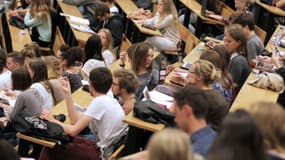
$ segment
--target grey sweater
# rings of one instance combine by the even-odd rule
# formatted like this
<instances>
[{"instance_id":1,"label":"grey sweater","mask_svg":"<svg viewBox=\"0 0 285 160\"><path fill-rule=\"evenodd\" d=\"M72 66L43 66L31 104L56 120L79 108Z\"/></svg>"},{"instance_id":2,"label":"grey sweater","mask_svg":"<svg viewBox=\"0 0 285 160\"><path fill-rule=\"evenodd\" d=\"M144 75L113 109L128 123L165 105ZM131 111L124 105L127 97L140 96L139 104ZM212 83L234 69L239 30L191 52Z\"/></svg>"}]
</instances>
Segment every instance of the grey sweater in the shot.
<instances>
[{"instance_id":1,"label":"grey sweater","mask_svg":"<svg viewBox=\"0 0 285 160\"><path fill-rule=\"evenodd\" d=\"M163 18L163 20L159 21L160 15L158 12L153 18L145 20L144 23L149 24L155 25L158 28L165 38L167 38L172 41L176 44L180 41L180 37L178 25L174 23L174 19L173 15L170 14Z\"/></svg>"},{"instance_id":2,"label":"grey sweater","mask_svg":"<svg viewBox=\"0 0 285 160\"><path fill-rule=\"evenodd\" d=\"M230 61L228 69L232 76L234 81L237 85L236 91L238 92L242 86L243 84L246 80L250 72L250 68L246 59L246 58L238 54L236 56L232 56Z\"/></svg>"},{"instance_id":3,"label":"grey sweater","mask_svg":"<svg viewBox=\"0 0 285 160\"><path fill-rule=\"evenodd\" d=\"M247 60L250 61L253 59L255 59L257 55L260 55L264 50L264 45L262 41L260 39L255 33L247 42Z\"/></svg>"},{"instance_id":4,"label":"grey sweater","mask_svg":"<svg viewBox=\"0 0 285 160\"><path fill-rule=\"evenodd\" d=\"M8 112L10 120L11 120L15 119L13 118L19 115L30 116L39 116L42 112L41 104L39 100L39 96L37 92L33 89L29 89L29 90L24 91L17 96L17 99L13 108L11 112L9 114Z\"/></svg>"}]
</instances>

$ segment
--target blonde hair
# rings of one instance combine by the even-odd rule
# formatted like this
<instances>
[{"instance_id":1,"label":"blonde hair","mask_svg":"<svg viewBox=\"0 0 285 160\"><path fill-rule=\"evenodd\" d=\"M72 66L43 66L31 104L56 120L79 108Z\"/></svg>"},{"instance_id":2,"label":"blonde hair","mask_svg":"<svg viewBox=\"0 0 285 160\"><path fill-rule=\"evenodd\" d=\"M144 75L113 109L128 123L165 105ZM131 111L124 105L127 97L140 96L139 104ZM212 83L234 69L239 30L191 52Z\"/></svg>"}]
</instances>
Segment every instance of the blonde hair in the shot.
<instances>
[{"instance_id":1,"label":"blonde hair","mask_svg":"<svg viewBox=\"0 0 285 160\"><path fill-rule=\"evenodd\" d=\"M33 42L31 43L25 44L23 49L19 52L24 55L25 59L26 57L31 58L39 57L40 55L40 49L39 45L35 42Z\"/></svg>"},{"instance_id":2,"label":"blonde hair","mask_svg":"<svg viewBox=\"0 0 285 160\"><path fill-rule=\"evenodd\" d=\"M189 137L187 134L180 130L172 128L168 128L161 131L159 132L154 134L151 138L148 144L147 149L149 153L149 159L152 160L175 160L173 159L182 160L193 160L193 156L191 152L191 146L189 142Z\"/></svg>"},{"instance_id":3,"label":"blonde hair","mask_svg":"<svg viewBox=\"0 0 285 160\"><path fill-rule=\"evenodd\" d=\"M178 25L178 15L177 10L173 1L174 0L161 0L163 4L164 9L163 13L160 14L159 22L163 20L167 15L171 14L173 16L174 20L174 24L177 25Z\"/></svg>"},{"instance_id":4,"label":"blonde hair","mask_svg":"<svg viewBox=\"0 0 285 160\"><path fill-rule=\"evenodd\" d=\"M48 79L59 78L62 74L62 66L59 60L54 56L43 56L42 59L45 63L47 65L48 73Z\"/></svg>"},{"instance_id":5,"label":"blonde hair","mask_svg":"<svg viewBox=\"0 0 285 160\"><path fill-rule=\"evenodd\" d=\"M283 108L278 104L273 103L269 102L258 102L254 104L253 104L247 109L248 111L252 116L255 120L262 132L264 138L265 146L266 150L274 149L284 154L285 152L285 112Z\"/></svg>"},{"instance_id":6,"label":"blonde hair","mask_svg":"<svg viewBox=\"0 0 285 160\"><path fill-rule=\"evenodd\" d=\"M102 46L102 50L106 50L107 49L111 51L113 54L113 38L111 33L109 29L103 28L99 30L98 33L99 34L101 32L105 33L107 42L107 45L106 46Z\"/></svg>"},{"instance_id":7,"label":"blonde hair","mask_svg":"<svg viewBox=\"0 0 285 160\"><path fill-rule=\"evenodd\" d=\"M195 67L194 70L195 74L196 74L202 77L204 83L206 84L210 84L215 80L217 80L221 78L221 71L218 71L214 65L210 62L205 60L199 60L195 62L194 63Z\"/></svg>"},{"instance_id":8,"label":"blonde hair","mask_svg":"<svg viewBox=\"0 0 285 160\"><path fill-rule=\"evenodd\" d=\"M48 22L48 20L51 20L49 9L48 2L48 0L32 0L31 2L31 6L30 11L31 17L36 18L34 17L41 18L43 22Z\"/></svg>"}]
</instances>

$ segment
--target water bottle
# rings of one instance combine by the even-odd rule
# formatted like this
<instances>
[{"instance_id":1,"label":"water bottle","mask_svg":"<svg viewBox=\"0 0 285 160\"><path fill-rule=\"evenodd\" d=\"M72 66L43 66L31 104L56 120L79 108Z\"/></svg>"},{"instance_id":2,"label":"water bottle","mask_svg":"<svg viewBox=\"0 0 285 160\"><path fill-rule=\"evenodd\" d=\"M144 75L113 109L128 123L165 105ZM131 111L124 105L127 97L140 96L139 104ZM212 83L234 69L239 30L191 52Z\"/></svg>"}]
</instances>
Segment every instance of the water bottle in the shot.
<instances>
[{"instance_id":1,"label":"water bottle","mask_svg":"<svg viewBox=\"0 0 285 160\"><path fill-rule=\"evenodd\" d=\"M161 58L160 66L159 77L159 81L160 83L164 83L164 82L166 78L166 73L167 61L166 57L162 57L164 58Z\"/></svg>"}]
</instances>

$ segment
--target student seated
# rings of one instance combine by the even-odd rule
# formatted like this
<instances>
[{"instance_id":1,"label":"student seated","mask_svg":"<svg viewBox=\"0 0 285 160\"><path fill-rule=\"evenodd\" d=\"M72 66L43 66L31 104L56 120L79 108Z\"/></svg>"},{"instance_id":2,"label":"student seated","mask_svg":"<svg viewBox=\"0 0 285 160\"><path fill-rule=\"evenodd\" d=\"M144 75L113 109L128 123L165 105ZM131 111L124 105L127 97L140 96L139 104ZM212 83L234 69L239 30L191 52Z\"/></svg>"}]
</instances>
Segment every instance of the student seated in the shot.
<instances>
[{"instance_id":1,"label":"student seated","mask_svg":"<svg viewBox=\"0 0 285 160\"><path fill-rule=\"evenodd\" d=\"M283 122L285 121L285 112L283 108L278 104L276 104L268 102L259 102L250 106L247 110L252 116L261 130L262 133L264 138L265 149L269 158L269 160L284 160L285 158L285 127Z\"/></svg>"},{"instance_id":2,"label":"student seated","mask_svg":"<svg viewBox=\"0 0 285 160\"><path fill-rule=\"evenodd\" d=\"M6 66L6 62L7 56L6 52L2 49L0 49L0 83L1 81L0 86L0 90L1 90L5 88L11 89L12 88L11 83L12 82L11 77L11 71L8 70Z\"/></svg>"},{"instance_id":3,"label":"student seated","mask_svg":"<svg viewBox=\"0 0 285 160\"><path fill-rule=\"evenodd\" d=\"M31 60L27 65L27 68L31 76L33 84L32 83L31 88L37 91L39 95L39 99L38 100L41 104L42 109L44 110L44 109L48 110L52 108L53 107L55 103L54 102L52 90L52 87L49 81L48 80L48 74L47 67L44 61L39 58Z\"/></svg>"},{"instance_id":4,"label":"student seated","mask_svg":"<svg viewBox=\"0 0 285 160\"><path fill-rule=\"evenodd\" d=\"M153 18L140 21L138 22L140 23L153 25L158 29L160 30L163 35L164 36L157 36L147 37L146 41L154 46L155 50L159 51L168 50L176 50L177 46L180 41L180 35L178 25L178 16L177 11L174 4L172 0L158 0L157 11L157 12Z\"/></svg>"},{"instance_id":5,"label":"student seated","mask_svg":"<svg viewBox=\"0 0 285 160\"><path fill-rule=\"evenodd\" d=\"M93 20L96 21L96 19L104 22L100 25L95 27L96 28L99 30L99 29L104 28L109 29L112 35L114 42L114 47L115 47L119 46L122 40L122 36L124 29L123 21L123 17L121 15L113 13L111 13L109 8L107 5L100 3L99 3L97 8L95 12L96 17L90 22L91 28L94 22L93 21ZM99 24L95 24L93 25L97 25Z\"/></svg>"},{"instance_id":6,"label":"student seated","mask_svg":"<svg viewBox=\"0 0 285 160\"><path fill-rule=\"evenodd\" d=\"M131 58L130 57L131 63L131 67L134 72L138 78L140 82L138 87L136 91L136 96L137 100L141 100L144 96L143 95L143 91L147 86L148 90L152 90L159 82L159 74L157 69L153 68L153 57L154 53L152 45L148 43L144 42L137 44L134 49L133 52L131 50L129 54L130 54Z\"/></svg>"},{"instance_id":7,"label":"student seated","mask_svg":"<svg viewBox=\"0 0 285 160\"><path fill-rule=\"evenodd\" d=\"M229 64L228 69L232 76L234 81L237 85L234 92L236 95L246 80L250 72L250 68L246 58L247 56L246 46L247 42L246 36L241 26L237 24L233 24L225 28L225 31L224 44L227 50L230 55L230 60Z\"/></svg>"},{"instance_id":8,"label":"student seated","mask_svg":"<svg viewBox=\"0 0 285 160\"><path fill-rule=\"evenodd\" d=\"M225 98L219 92L214 89L212 85L214 81L214 80L218 80L221 76L219 72L218 72L213 64L208 61L204 60L197 60L192 66L189 70L189 72L184 82L188 85L192 85L197 87L203 90L205 93L206 100L209 100L208 105L209 103L208 110L206 117L207 123L213 127L214 129L218 129L223 119L226 115L228 111L228 107L229 105Z\"/></svg>"},{"instance_id":9,"label":"student seated","mask_svg":"<svg viewBox=\"0 0 285 160\"><path fill-rule=\"evenodd\" d=\"M82 49L78 47L73 47L64 52L62 52L61 55L61 64L62 62L63 71L62 75L63 77L67 77L69 80L70 85L71 87L71 91L72 93L78 89L82 86L82 82L81 81L83 78L81 74L81 67L84 55Z\"/></svg>"},{"instance_id":10,"label":"student seated","mask_svg":"<svg viewBox=\"0 0 285 160\"><path fill-rule=\"evenodd\" d=\"M49 6L47 5L46 0L32 0L31 4L31 8L29 10L26 14L24 20L25 25L31 28L31 39L39 44L39 46L43 47L47 47L51 44L52 32L52 18L50 12Z\"/></svg>"},{"instance_id":11,"label":"student seated","mask_svg":"<svg viewBox=\"0 0 285 160\"><path fill-rule=\"evenodd\" d=\"M31 0L22 0L18 1L15 1L16 5L15 3L15 7L12 7L13 10L9 11L9 16L17 17L18 18L22 20L24 20L25 15L26 13L29 9L31 5ZM14 4L10 5L13 6L13 5Z\"/></svg>"},{"instance_id":12,"label":"student seated","mask_svg":"<svg viewBox=\"0 0 285 160\"><path fill-rule=\"evenodd\" d=\"M11 72L15 70L15 69L19 67L24 66L25 59L24 55L18 52L15 51L10 53L7 56L6 65L8 70L12 71Z\"/></svg>"},{"instance_id":13,"label":"student seated","mask_svg":"<svg viewBox=\"0 0 285 160\"><path fill-rule=\"evenodd\" d=\"M135 92L139 84L139 81L135 74L132 71L128 70L118 69L120 70L116 70L113 74L113 79L112 92L115 97L117 97L118 100L121 105L122 106L125 113L127 115L133 110L136 99Z\"/></svg>"},{"instance_id":14,"label":"student seated","mask_svg":"<svg viewBox=\"0 0 285 160\"><path fill-rule=\"evenodd\" d=\"M87 76L87 78L91 70L97 67L107 67L111 65L115 60L115 57L112 52L113 45L112 40L113 40L110 31L107 29L103 29L99 30L98 35L93 35L89 37L85 45L84 52L85 50L85 61L84 65L82 69Z\"/></svg>"},{"instance_id":15,"label":"student seated","mask_svg":"<svg viewBox=\"0 0 285 160\"><path fill-rule=\"evenodd\" d=\"M154 134L151 138L149 142L148 141L147 150L148 158L151 160L175 160L173 159L182 160L195 160L202 159L197 155L193 155L191 149L191 145L189 142L189 136L184 132L180 130L176 129L167 128L163 130ZM172 144L170 145L164 145L166 144Z\"/></svg>"},{"instance_id":16,"label":"student seated","mask_svg":"<svg viewBox=\"0 0 285 160\"><path fill-rule=\"evenodd\" d=\"M37 91L31 88L32 82L32 80L28 70L23 67L19 67L13 71L12 74L12 90L16 90L21 92L17 95L17 97L16 101L13 107L12 106L0 103L0 107L5 108L3 109L7 111L9 121L13 121L16 117L21 116L40 116L40 115L42 111L41 102L37 100L41 98L40 97ZM28 151L29 153L29 145L31 144L24 140L20 140L19 145L18 152L21 156L25 156L25 157L29 156ZM31 154L32 157L38 157L41 148L39 147L34 147L34 149L32 153ZM5 128L10 128L10 125Z\"/></svg>"},{"instance_id":17,"label":"student seated","mask_svg":"<svg viewBox=\"0 0 285 160\"><path fill-rule=\"evenodd\" d=\"M216 80L212 83L212 87L225 97L229 105L230 105L233 100L233 96L232 92L234 87L234 83L232 79L231 75L228 70L227 64L225 57L227 53L225 47L222 45L217 45L211 50L209 50L204 53L200 56L200 59L209 61L210 62L216 67L217 72L219 72L221 73L221 77ZM220 48L223 51L219 51ZM219 53L215 51L216 50L220 52Z\"/></svg>"},{"instance_id":18,"label":"student seated","mask_svg":"<svg viewBox=\"0 0 285 160\"><path fill-rule=\"evenodd\" d=\"M90 104L85 112L81 112L77 110L74 106L74 102L71 96L71 92L69 83L67 79L62 79L62 87L65 93L65 99L67 106L68 114L71 120L71 124L65 124L53 118L51 114L47 112L43 112L42 115L43 118L56 123L60 125L64 128L65 133L69 135L74 136L78 135L83 129L89 126L95 136L98 140L97 144L100 148L103 154L102 160L107 160L114 150L114 146L117 145L118 141L126 134L128 129L127 125L122 122L125 117L124 111L118 102L113 98L105 94L109 91L113 81L111 72L106 68L101 67L93 69L89 76L89 89L90 93L94 98Z\"/></svg>"},{"instance_id":19,"label":"student seated","mask_svg":"<svg viewBox=\"0 0 285 160\"><path fill-rule=\"evenodd\" d=\"M209 152L208 160L246 160L265 160L267 159L265 154L262 134L259 128L253 118L248 113L243 110L239 110L233 113L229 113L222 123L221 128Z\"/></svg>"},{"instance_id":20,"label":"student seated","mask_svg":"<svg viewBox=\"0 0 285 160\"><path fill-rule=\"evenodd\" d=\"M245 12L247 13L241 12L237 12L232 15L231 16L230 20L231 24L240 24L243 28L243 30L246 36L247 40L246 48L247 50L247 58L248 62L251 62L253 58L254 60L258 54L259 56L264 50L264 44L255 32L255 25L254 18L251 13Z\"/></svg>"},{"instance_id":21,"label":"student seated","mask_svg":"<svg viewBox=\"0 0 285 160\"><path fill-rule=\"evenodd\" d=\"M42 59L45 63L47 67L48 75L48 80L52 88L51 89L51 93L52 91L54 103L55 105L60 102L64 99L64 95L63 91L61 87L61 83L60 78L62 74L62 67L58 59L54 56L43 56Z\"/></svg>"},{"instance_id":22,"label":"student seated","mask_svg":"<svg viewBox=\"0 0 285 160\"><path fill-rule=\"evenodd\" d=\"M208 125L207 126L206 116L208 109L209 103L204 99L210 98L205 96L205 92L198 88L188 85L183 88L175 93L174 94L174 104L173 104L175 116L175 121L179 128L186 132L190 137L190 142L192 145L192 152L198 154L202 155L203 157L207 157L209 149L213 142L216 136L216 132Z\"/></svg>"},{"instance_id":23,"label":"student seated","mask_svg":"<svg viewBox=\"0 0 285 160\"><path fill-rule=\"evenodd\" d=\"M40 48L38 44L34 42L33 42L29 44L25 44L23 49L22 49L20 53L24 55L23 56L25 57L25 67L31 59L38 57L40 57Z\"/></svg>"}]
</instances>

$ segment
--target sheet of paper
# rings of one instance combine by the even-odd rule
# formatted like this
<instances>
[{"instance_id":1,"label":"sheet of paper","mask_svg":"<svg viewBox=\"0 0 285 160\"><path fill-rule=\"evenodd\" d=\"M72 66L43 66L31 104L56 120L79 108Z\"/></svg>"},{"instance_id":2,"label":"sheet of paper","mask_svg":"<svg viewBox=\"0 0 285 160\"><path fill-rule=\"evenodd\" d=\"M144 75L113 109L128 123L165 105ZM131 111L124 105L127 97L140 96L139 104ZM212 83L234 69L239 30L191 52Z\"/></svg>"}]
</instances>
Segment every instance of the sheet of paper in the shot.
<instances>
[{"instance_id":1,"label":"sheet of paper","mask_svg":"<svg viewBox=\"0 0 285 160\"><path fill-rule=\"evenodd\" d=\"M174 100L173 97L171 97L167 95L162 93L155 90L153 90L149 92L150 98L150 99L156 103L164 105L169 109L173 103Z\"/></svg>"},{"instance_id":2,"label":"sheet of paper","mask_svg":"<svg viewBox=\"0 0 285 160\"><path fill-rule=\"evenodd\" d=\"M74 24L70 24L72 28L73 28L79 31L93 34L97 34L87 26L83 26Z\"/></svg>"}]
</instances>

